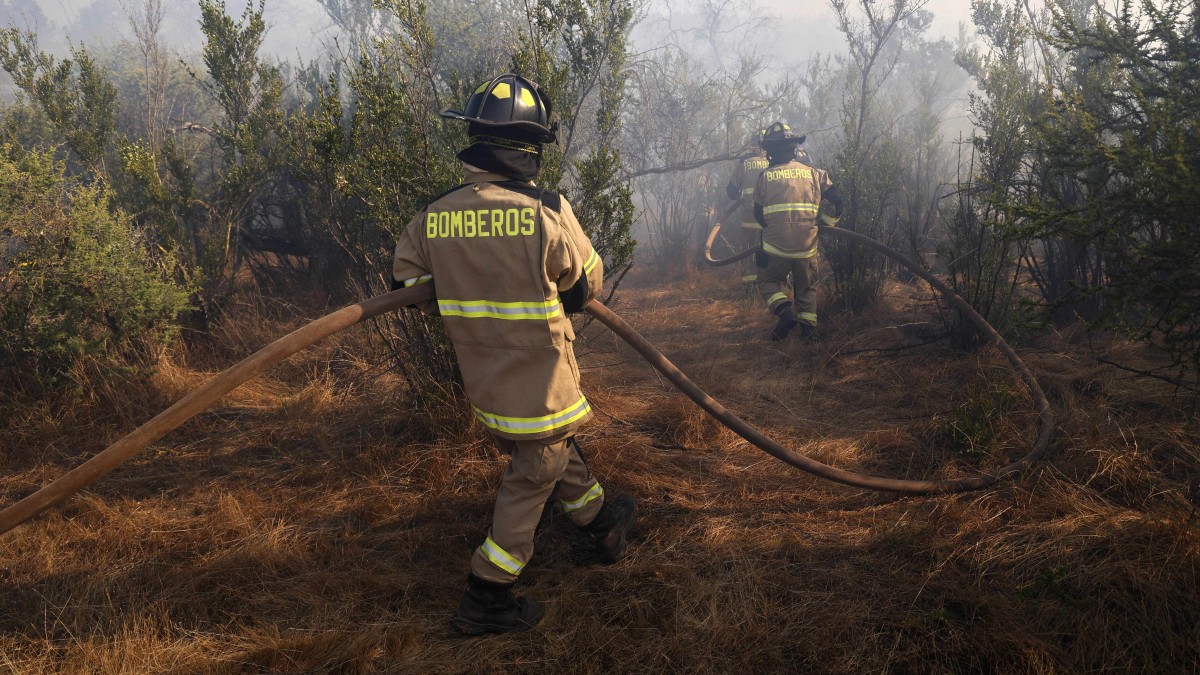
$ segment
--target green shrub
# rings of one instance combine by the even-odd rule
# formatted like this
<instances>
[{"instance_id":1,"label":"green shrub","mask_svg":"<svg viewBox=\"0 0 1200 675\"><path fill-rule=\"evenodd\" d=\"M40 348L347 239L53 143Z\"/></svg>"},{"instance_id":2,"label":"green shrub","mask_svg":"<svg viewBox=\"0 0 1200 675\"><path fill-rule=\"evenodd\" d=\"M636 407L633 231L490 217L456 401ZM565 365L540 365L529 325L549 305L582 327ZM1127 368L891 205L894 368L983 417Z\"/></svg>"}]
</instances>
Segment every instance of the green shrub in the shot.
<instances>
[{"instance_id":1,"label":"green shrub","mask_svg":"<svg viewBox=\"0 0 1200 675\"><path fill-rule=\"evenodd\" d=\"M145 340L169 340L176 332L175 317L188 307L188 290L172 277L177 262L161 249L153 250L124 213L110 209L110 195L102 184L87 185L65 177L63 165L49 152L25 152L8 145L0 145L0 365L9 373L36 371L50 375L63 372L85 356L100 354L132 355Z\"/></svg>"}]
</instances>

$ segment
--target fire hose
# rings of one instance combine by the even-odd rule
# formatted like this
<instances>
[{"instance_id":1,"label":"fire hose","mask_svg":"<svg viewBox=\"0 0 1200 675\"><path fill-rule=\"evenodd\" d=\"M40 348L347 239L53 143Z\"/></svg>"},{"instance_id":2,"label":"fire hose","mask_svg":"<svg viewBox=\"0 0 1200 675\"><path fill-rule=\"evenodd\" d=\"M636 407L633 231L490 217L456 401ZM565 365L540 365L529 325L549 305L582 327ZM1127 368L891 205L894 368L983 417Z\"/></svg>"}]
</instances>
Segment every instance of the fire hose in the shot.
<instances>
[{"instance_id":1,"label":"fire hose","mask_svg":"<svg viewBox=\"0 0 1200 675\"><path fill-rule=\"evenodd\" d=\"M912 480L881 477L844 470L819 462L778 444L721 405L688 378L655 347L603 304L593 300L584 309L624 340L682 392L713 417L753 445L785 463L822 478L857 487L908 494L923 494L957 492L986 487L1024 470L1047 449L1054 432L1054 420L1047 399L1030 371L1003 338L960 297L903 255L856 233L822 227L822 232L830 232L870 246L900 262L927 281L995 341L1029 389L1041 421L1041 431L1032 449L1023 457L988 474L942 480ZM314 343L362 321L436 297L431 283L390 292L343 308L291 332L219 374L123 438L33 494L0 511L0 535L61 502L96 481L251 378ZM713 260L708 250L720 227L719 223L710 234L705 256L712 265L727 265L754 253L754 249L720 261Z\"/></svg>"}]
</instances>

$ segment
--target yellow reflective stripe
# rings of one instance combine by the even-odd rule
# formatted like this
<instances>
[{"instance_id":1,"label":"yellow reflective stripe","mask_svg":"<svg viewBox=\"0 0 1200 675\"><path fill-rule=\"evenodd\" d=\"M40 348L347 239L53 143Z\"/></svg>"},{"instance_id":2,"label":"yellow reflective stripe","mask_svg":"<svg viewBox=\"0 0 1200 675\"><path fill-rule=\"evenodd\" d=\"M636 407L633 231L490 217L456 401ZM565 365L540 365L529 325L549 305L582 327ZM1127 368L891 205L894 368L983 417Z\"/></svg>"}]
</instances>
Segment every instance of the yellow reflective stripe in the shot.
<instances>
[{"instance_id":1,"label":"yellow reflective stripe","mask_svg":"<svg viewBox=\"0 0 1200 675\"><path fill-rule=\"evenodd\" d=\"M434 275L429 274L405 280L402 284L406 287L427 283L432 280L433 276Z\"/></svg>"},{"instance_id":2,"label":"yellow reflective stripe","mask_svg":"<svg viewBox=\"0 0 1200 675\"><path fill-rule=\"evenodd\" d=\"M763 211L764 215L776 213L797 211L816 214L820 208L817 204L809 203L782 203L764 207Z\"/></svg>"},{"instance_id":3,"label":"yellow reflective stripe","mask_svg":"<svg viewBox=\"0 0 1200 675\"><path fill-rule=\"evenodd\" d=\"M751 283L757 281L757 275L744 275L741 280L745 283Z\"/></svg>"},{"instance_id":4,"label":"yellow reflective stripe","mask_svg":"<svg viewBox=\"0 0 1200 675\"><path fill-rule=\"evenodd\" d=\"M563 506L565 513L570 513L578 510L582 508L599 497L603 496L604 492L600 484L597 482L582 497L577 500L573 501L560 500Z\"/></svg>"},{"instance_id":5,"label":"yellow reflective stripe","mask_svg":"<svg viewBox=\"0 0 1200 675\"><path fill-rule=\"evenodd\" d=\"M768 307L778 301L787 300L789 299L785 293L781 292L776 292L767 299L767 303Z\"/></svg>"},{"instance_id":6,"label":"yellow reflective stripe","mask_svg":"<svg viewBox=\"0 0 1200 675\"><path fill-rule=\"evenodd\" d=\"M540 417L512 417L497 415L483 411L477 407L473 408L477 417L486 427L513 434L532 434L546 432L566 426L586 416L590 411L590 406L585 397L581 397L577 402L565 410Z\"/></svg>"},{"instance_id":7,"label":"yellow reflective stripe","mask_svg":"<svg viewBox=\"0 0 1200 675\"><path fill-rule=\"evenodd\" d=\"M752 187L743 188L741 191L741 195L744 196L754 195L755 189L752 185Z\"/></svg>"},{"instance_id":8,"label":"yellow reflective stripe","mask_svg":"<svg viewBox=\"0 0 1200 675\"><path fill-rule=\"evenodd\" d=\"M503 549L489 536L488 536L480 547L480 550L488 561L505 571L513 575L519 575L525 565Z\"/></svg>"},{"instance_id":9,"label":"yellow reflective stripe","mask_svg":"<svg viewBox=\"0 0 1200 675\"><path fill-rule=\"evenodd\" d=\"M817 314L809 312L800 312L798 316L799 320L807 321L816 324L818 319Z\"/></svg>"},{"instance_id":10,"label":"yellow reflective stripe","mask_svg":"<svg viewBox=\"0 0 1200 675\"><path fill-rule=\"evenodd\" d=\"M764 252L778 257L790 259L806 259L811 258L817 254L817 247L814 246L812 249L799 252L787 251L774 246L766 242L763 242L763 248Z\"/></svg>"},{"instance_id":11,"label":"yellow reflective stripe","mask_svg":"<svg viewBox=\"0 0 1200 675\"><path fill-rule=\"evenodd\" d=\"M741 227L748 229L761 230L762 226L757 222L745 221L741 221Z\"/></svg>"},{"instance_id":12,"label":"yellow reflective stripe","mask_svg":"<svg viewBox=\"0 0 1200 675\"><path fill-rule=\"evenodd\" d=\"M835 217L828 214L823 214L819 217L825 224L831 227L836 227L840 221L840 217Z\"/></svg>"},{"instance_id":13,"label":"yellow reflective stripe","mask_svg":"<svg viewBox=\"0 0 1200 675\"><path fill-rule=\"evenodd\" d=\"M489 318L507 320L547 319L559 315L562 308L557 299L538 302L503 302L484 300L455 300L438 298L439 312L444 316L453 316L467 318Z\"/></svg>"},{"instance_id":14,"label":"yellow reflective stripe","mask_svg":"<svg viewBox=\"0 0 1200 675\"><path fill-rule=\"evenodd\" d=\"M593 248L590 254L584 265L584 270L586 274L590 274L595 269L596 265L600 262L600 258Z\"/></svg>"}]
</instances>

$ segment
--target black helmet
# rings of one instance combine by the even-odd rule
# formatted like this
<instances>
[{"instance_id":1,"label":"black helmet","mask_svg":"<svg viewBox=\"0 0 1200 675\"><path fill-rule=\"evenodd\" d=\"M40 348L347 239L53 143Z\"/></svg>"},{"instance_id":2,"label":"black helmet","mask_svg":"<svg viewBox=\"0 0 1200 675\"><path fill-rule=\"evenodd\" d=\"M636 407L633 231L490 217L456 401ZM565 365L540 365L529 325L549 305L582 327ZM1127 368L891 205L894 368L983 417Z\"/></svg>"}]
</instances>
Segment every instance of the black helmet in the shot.
<instances>
[{"instance_id":1,"label":"black helmet","mask_svg":"<svg viewBox=\"0 0 1200 675\"><path fill-rule=\"evenodd\" d=\"M788 145L797 146L804 143L806 139L806 135L794 133L790 126L782 122L775 122L765 129L761 137L760 145L763 149L770 150L777 148L781 148Z\"/></svg>"},{"instance_id":2,"label":"black helmet","mask_svg":"<svg viewBox=\"0 0 1200 675\"><path fill-rule=\"evenodd\" d=\"M537 84L521 76L509 73L500 75L476 88L468 100L464 111L446 109L440 112L441 117L466 121L469 125L469 133L480 131L537 143L548 143L556 140L557 123L550 124L551 103Z\"/></svg>"}]
</instances>

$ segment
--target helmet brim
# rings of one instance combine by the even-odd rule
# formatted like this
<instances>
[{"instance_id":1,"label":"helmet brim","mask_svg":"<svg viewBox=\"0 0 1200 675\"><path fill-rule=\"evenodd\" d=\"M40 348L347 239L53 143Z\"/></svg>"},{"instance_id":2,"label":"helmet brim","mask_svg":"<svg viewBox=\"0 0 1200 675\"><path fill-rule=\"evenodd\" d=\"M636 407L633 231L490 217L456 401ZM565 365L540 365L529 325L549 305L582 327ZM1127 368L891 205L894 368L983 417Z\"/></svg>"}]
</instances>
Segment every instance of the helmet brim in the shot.
<instances>
[{"instance_id":1,"label":"helmet brim","mask_svg":"<svg viewBox=\"0 0 1200 675\"><path fill-rule=\"evenodd\" d=\"M493 121L470 116L461 111L446 108L440 112L439 117L457 120L499 131L508 130L519 130L527 133L539 143L552 143L557 141L557 122L552 123L552 128L548 130L537 123L525 121L498 123Z\"/></svg>"}]
</instances>

